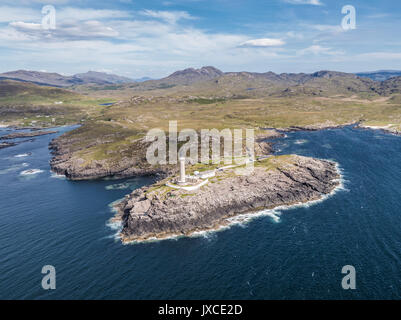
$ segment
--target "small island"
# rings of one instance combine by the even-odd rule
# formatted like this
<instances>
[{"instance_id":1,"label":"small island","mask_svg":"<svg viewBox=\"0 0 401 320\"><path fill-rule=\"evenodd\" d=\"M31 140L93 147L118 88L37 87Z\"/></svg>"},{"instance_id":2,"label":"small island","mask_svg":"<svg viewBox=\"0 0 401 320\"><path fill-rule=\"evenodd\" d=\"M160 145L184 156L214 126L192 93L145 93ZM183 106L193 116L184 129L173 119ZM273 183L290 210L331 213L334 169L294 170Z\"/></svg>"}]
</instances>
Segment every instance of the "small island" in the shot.
<instances>
[{"instance_id":1,"label":"small island","mask_svg":"<svg viewBox=\"0 0 401 320\"><path fill-rule=\"evenodd\" d=\"M272 156L255 161L252 173L248 175L235 175L235 167L227 167L210 169L210 165L196 164L188 168L188 178L192 180L188 183L198 185L200 188L192 188L180 187L179 183L172 185L172 181L182 182L182 176L166 178L152 185L143 187L134 191L115 206L117 213L111 221L121 223L122 227L120 237L123 242L142 241L153 239L163 239L178 236L187 236L197 232L217 229L230 223L229 218L247 213L251 213L284 205L291 205L320 199L325 195L332 193L340 184L340 175L336 162L293 155Z\"/></svg>"},{"instance_id":2,"label":"small island","mask_svg":"<svg viewBox=\"0 0 401 320\"><path fill-rule=\"evenodd\" d=\"M46 135L57 133L58 131L53 130L50 130L46 131L34 131L26 132L14 133L3 136L0 137L0 140L9 140L19 138L28 138Z\"/></svg>"}]
</instances>

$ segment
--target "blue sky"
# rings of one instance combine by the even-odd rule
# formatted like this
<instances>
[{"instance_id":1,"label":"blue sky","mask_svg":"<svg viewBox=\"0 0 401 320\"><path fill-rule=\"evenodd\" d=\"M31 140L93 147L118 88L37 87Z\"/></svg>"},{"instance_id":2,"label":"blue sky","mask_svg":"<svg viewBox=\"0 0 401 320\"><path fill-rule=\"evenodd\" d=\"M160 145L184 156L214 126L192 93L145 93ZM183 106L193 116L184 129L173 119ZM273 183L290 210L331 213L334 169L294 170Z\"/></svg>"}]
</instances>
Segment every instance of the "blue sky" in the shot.
<instances>
[{"instance_id":1,"label":"blue sky","mask_svg":"<svg viewBox=\"0 0 401 320\"><path fill-rule=\"evenodd\" d=\"M82 0L0 0L0 72L23 69L73 74L90 70L114 73L135 78L144 76L162 77L179 69L212 65L224 71L289 72L312 72L324 69L352 72L385 69L401 69L401 0L347 0L343 1L315 0L125 0L102 1ZM43 30L41 23L42 15L41 10L44 5L53 5L56 10L56 30ZM356 11L356 29L345 30L340 26L343 16L341 10L344 5L353 5Z\"/></svg>"}]
</instances>

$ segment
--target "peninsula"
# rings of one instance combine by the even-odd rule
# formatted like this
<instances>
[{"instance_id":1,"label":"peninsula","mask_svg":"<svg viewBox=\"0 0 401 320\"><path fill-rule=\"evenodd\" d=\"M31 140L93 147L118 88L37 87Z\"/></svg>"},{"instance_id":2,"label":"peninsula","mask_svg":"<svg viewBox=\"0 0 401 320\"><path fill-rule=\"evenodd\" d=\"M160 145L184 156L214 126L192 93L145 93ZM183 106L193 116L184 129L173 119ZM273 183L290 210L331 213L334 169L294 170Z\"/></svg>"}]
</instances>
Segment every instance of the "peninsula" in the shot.
<instances>
[{"instance_id":1,"label":"peninsula","mask_svg":"<svg viewBox=\"0 0 401 320\"><path fill-rule=\"evenodd\" d=\"M296 204L320 199L325 195L329 194L340 185L340 174L334 162L293 155L273 156L256 162L253 172L248 175L235 175L234 169L216 170L215 176L209 179L208 183L196 190L176 189L171 187L168 182L169 178L160 181L153 185L143 187L133 192L116 205L117 213L111 221L121 223L122 227L120 237L123 242L140 241L152 239L160 239L191 234L195 232L217 229L230 223L230 218L246 213L253 213L266 209L272 209L279 206Z\"/></svg>"}]
</instances>

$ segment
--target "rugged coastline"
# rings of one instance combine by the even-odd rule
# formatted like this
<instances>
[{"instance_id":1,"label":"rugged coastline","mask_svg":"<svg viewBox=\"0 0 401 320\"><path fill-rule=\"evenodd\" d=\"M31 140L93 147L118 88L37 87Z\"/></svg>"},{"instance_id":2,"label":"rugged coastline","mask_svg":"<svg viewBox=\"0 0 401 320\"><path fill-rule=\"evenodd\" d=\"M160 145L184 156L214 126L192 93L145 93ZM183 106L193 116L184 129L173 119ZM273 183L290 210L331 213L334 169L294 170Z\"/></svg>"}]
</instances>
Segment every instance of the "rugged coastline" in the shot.
<instances>
[{"instance_id":1,"label":"rugged coastline","mask_svg":"<svg viewBox=\"0 0 401 320\"><path fill-rule=\"evenodd\" d=\"M387 125L374 126L372 125L359 124L358 123L357 128L363 129L374 130L379 130L385 133L390 134L397 135L401 135L401 129L391 124Z\"/></svg>"},{"instance_id":2,"label":"rugged coastline","mask_svg":"<svg viewBox=\"0 0 401 320\"><path fill-rule=\"evenodd\" d=\"M153 238L161 239L173 236L188 235L197 232L216 228L229 223L228 219L241 214L273 208L284 205L289 205L317 200L330 193L340 185L340 174L336 163L329 161L292 155L288 156L273 156L255 163L254 171L249 175L242 176L234 174L231 170L220 172L208 184L193 192L174 189L167 187L164 180L152 185L137 189L115 206L117 214L111 221L121 223L122 227L120 238L124 242L149 240Z\"/></svg>"},{"instance_id":3,"label":"rugged coastline","mask_svg":"<svg viewBox=\"0 0 401 320\"><path fill-rule=\"evenodd\" d=\"M71 147L75 141L67 137L63 136L51 141L49 147L53 156L50 162L51 170L57 174L64 175L71 180L88 180L99 179L108 177L119 178L129 178L137 176L157 176L164 177L175 173L177 168L170 166L152 166L147 163L144 150L147 147L142 138L131 142L130 153L125 155L121 151L121 157L116 161L105 159L99 159L88 161L83 157L80 157L79 150L74 152ZM91 146L83 146L86 148Z\"/></svg>"},{"instance_id":4,"label":"rugged coastline","mask_svg":"<svg viewBox=\"0 0 401 320\"><path fill-rule=\"evenodd\" d=\"M161 178L173 175L177 172L177 166L173 165L163 165L153 166L149 165L146 159L146 150L149 145L144 138L139 138L131 141L126 150L122 150L119 154L119 159L115 161L107 159L97 159L88 161L83 157L81 157L79 152L81 149L76 150L72 150L72 145L76 144L77 141L67 136L62 136L51 141L49 147L52 152L53 157L50 162L51 170L58 174L64 175L71 180L81 180L98 179L107 177L122 178L129 178L135 176L142 176L155 175ZM266 140L284 136L275 130L267 130L255 136L255 156L264 156L273 153L272 143ZM100 136L97 143L105 143ZM84 149L92 146L81 146Z\"/></svg>"}]
</instances>

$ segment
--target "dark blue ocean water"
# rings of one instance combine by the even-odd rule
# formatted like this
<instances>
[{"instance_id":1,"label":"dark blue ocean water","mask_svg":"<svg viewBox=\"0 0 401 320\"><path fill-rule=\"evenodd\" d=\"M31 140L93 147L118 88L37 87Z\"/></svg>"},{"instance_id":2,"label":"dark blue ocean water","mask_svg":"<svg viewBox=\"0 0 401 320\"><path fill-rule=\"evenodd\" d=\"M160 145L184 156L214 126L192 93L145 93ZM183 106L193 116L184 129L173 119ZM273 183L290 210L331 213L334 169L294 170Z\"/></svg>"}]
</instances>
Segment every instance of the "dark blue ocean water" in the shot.
<instances>
[{"instance_id":1,"label":"dark blue ocean water","mask_svg":"<svg viewBox=\"0 0 401 320\"><path fill-rule=\"evenodd\" d=\"M367 298L372 299L400 299L401 293L401 138L376 131L345 128L324 131L290 133L286 139L279 139L276 146L280 153L292 153L336 160L344 172L346 190L340 191L325 201L309 207L296 208L283 211L278 222L270 217L257 218L247 224L202 237L129 245L123 245L114 239L115 232L106 223L112 215L109 204L128 193L131 189L117 189L122 187L137 188L151 181L140 177L129 181L107 181L73 182L53 177L49 170L48 142L57 135L37 137L35 141L0 150L0 299L196 299L333 299ZM53 265L57 272L57 290L45 291L41 287L43 265ZM356 269L356 290L343 290L341 286L341 270L344 265L353 265ZM24 176L19 173L28 169L44 170L36 175ZM25 157L14 157L25 153L32 153ZM6 133L2 128L0 134Z\"/></svg>"}]
</instances>

